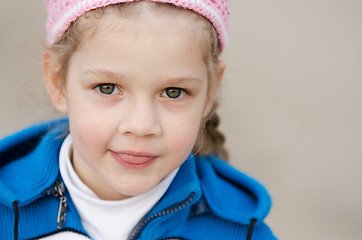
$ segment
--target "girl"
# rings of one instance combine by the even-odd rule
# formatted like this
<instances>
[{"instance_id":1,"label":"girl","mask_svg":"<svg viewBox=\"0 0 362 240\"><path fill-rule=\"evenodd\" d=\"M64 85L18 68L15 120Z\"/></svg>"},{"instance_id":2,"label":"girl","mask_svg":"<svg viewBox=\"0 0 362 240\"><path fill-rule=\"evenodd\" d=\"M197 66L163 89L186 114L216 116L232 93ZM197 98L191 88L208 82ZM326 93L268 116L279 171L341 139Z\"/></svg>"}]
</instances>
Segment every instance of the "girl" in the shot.
<instances>
[{"instance_id":1,"label":"girl","mask_svg":"<svg viewBox=\"0 0 362 240\"><path fill-rule=\"evenodd\" d=\"M217 130L216 97L225 67L219 56L226 44L226 30L229 2L220 0L188 0L129 1L103 0L93 1L45 0L49 15L47 29L49 48L44 52L43 63L45 83L54 107L61 112L67 114L67 118L44 122L3 139L0 144L0 220L0 239L166 239L275 239L270 230L263 222L271 205L269 196L261 185L226 164L220 157L227 157L222 145L224 138Z\"/></svg>"}]
</instances>

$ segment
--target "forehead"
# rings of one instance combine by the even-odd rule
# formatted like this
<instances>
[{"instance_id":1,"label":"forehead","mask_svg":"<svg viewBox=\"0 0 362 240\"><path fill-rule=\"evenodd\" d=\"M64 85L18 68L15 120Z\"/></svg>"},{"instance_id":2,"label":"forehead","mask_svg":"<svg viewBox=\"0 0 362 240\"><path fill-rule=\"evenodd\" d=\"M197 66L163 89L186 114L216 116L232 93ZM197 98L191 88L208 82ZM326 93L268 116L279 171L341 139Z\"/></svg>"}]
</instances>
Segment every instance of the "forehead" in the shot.
<instances>
[{"instance_id":1,"label":"forehead","mask_svg":"<svg viewBox=\"0 0 362 240\"><path fill-rule=\"evenodd\" d=\"M206 19L191 11L179 8L169 4L162 4L142 1L123 6L110 6L102 10L100 17L98 12L88 14L88 17L81 19L87 24L80 24L83 28L84 35L81 39L80 47L93 37L100 38L112 34L121 32L124 37L133 37L134 40L143 39L155 34L161 39L166 37L173 38L174 43L182 45L182 42L187 42L192 41L192 44L188 43L188 47L193 51L202 49L205 50L210 37Z\"/></svg>"}]
</instances>

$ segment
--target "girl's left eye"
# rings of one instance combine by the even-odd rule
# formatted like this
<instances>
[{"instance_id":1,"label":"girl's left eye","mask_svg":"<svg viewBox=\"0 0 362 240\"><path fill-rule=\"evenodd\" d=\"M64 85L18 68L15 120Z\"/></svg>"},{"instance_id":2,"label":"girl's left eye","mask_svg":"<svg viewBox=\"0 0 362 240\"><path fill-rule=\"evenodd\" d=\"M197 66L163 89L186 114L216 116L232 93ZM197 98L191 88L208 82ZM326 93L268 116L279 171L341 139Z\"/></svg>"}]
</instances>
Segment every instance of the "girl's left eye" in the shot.
<instances>
[{"instance_id":1,"label":"girl's left eye","mask_svg":"<svg viewBox=\"0 0 362 240\"><path fill-rule=\"evenodd\" d=\"M186 91L184 89L180 88L176 88L172 87L174 88L166 88L161 94L161 96L171 98L179 98L185 95L186 93Z\"/></svg>"},{"instance_id":2,"label":"girl's left eye","mask_svg":"<svg viewBox=\"0 0 362 240\"><path fill-rule=\"evenodd\" d=\"M119 89L117 88L115 84L105 83L107 84L100 84L95 87L96 90L103 94L108 95L112 95L120 93Z\"/></svg>"}]
</instances>

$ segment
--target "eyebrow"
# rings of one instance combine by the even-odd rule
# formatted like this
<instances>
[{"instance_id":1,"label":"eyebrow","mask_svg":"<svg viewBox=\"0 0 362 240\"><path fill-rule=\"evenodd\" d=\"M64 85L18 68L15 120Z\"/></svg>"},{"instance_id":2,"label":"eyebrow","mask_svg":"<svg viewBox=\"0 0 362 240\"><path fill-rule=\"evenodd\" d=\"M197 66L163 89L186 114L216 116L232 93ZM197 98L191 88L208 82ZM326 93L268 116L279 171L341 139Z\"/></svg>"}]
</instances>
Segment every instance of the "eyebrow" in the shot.
<instances>
[{"instance_id":1,"label":"eyebrow","mask_svg":"<svg viewBox=\"0 0 362 240\"><path fill-rule=\"evenodd\" d=\"M114 72L106 70L92 69L91 69L84 71L83 74L85 76L89 75L94 76L95 76L103 78L122 79L124 78L124 75L122 73L118 72Z\"/></svg>"},{"instance_id":2,"label":"eyebrow","mask_svg":"<svg viewBox=\"0 0 362 240\"><path fill-rule=\"evenodd\" d=\"M161 78L164 79L161 84L172 85L185 85L193 87L201 86L202 84L202 79L197 77L190 76L188 77L183 77L177 78L179 77L171 78ZM102 78L106 78L124 80L125 78L124 74L120 72L114 72L106 70L100 69L90 69L83 72L84 76L88 75L95 76Z\"/></svg>"},{"instance_id":3,"label":"eyebrow","mask_svg":"<svg viewBox=\"0 0 362 240\"><path fill-rule=\"evenodd\" d=\"M169 85L181 85L194 86L194 87L202 85L202 80L201 78L191 77L183 77L181 78L165 78L168 79L164 82Z\"/></svg>"}]
</instances>

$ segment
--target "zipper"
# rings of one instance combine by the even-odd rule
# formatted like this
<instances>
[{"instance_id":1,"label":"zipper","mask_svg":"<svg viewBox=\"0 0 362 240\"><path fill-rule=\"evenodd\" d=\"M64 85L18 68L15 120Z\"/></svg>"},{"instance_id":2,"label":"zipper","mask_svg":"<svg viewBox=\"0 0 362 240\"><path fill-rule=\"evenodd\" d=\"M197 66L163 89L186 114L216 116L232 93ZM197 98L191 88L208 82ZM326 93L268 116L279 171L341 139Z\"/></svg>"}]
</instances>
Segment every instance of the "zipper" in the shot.
<instances>
[{"instance_id":1,"label":"zipper","mask_svg":"<svg viewBox=\"0 0 362 240\"><path fill-rule=\"evenodd\" d=\"M19 209L18 202L16 201L13 202L14 212L14 240L17 240L18 238L19 216Z\"/></svg>"},{"instance_id":2,"label":"zipper","mask_svg":"<svg viewBox=\"0 0 362 240\"><path fill-rule=\"evenodd\" d=\"M138 238L141 233L149 223L153 220L163 216L171 214L180 210L184 208L192 202L196 195L193 191L188 198L183 201L168 208L160 212L154 214L149 217L142 220L141 221L135 228L131 233L128 239L129 240L134 240Z\"/></svg>"},{"instance_id":3,"label":"zipper","mask_svg":"<svg viewBox=\"0 0 362 240\"><path fill-rule=\"evenodd\" d=\"M59 181L56 181L53 187L52 187L43 193L49 196L53 196L59 199L59 204L57 218L57 225L58 229L60 229L64 226L66 219L66 212L68 208L67 199L64 195L65 189L64 183Z\"/></svg>"},{"instance_id":4,"label":"zipper","mask_svg":"<svg viewBox=\"0 0 362 240\"><path fill-rule=\"evenodd\" d=\"M246 240L250 240L252 236L254 226L257 221L257 220L258 219L255 218L251 219L248 229Z\"/></svg>"}]
</instances>

